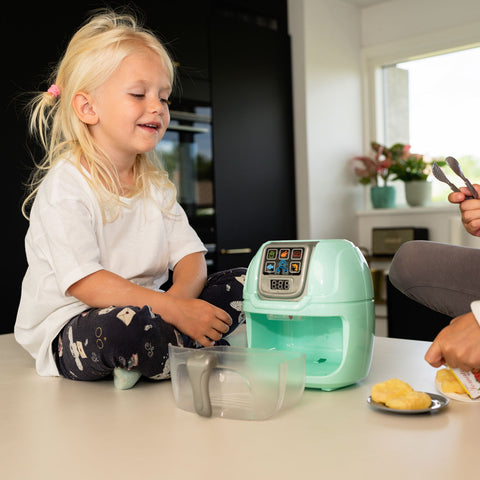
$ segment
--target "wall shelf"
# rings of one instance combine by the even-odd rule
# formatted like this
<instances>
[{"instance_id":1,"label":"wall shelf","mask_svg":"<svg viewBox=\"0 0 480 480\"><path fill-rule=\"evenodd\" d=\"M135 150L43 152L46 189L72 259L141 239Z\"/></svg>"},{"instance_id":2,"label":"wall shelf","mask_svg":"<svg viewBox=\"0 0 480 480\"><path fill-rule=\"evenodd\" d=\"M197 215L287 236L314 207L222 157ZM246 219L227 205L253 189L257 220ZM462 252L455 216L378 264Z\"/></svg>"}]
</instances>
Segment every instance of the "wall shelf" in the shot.
<instances>
[{"instance_id":1,"label":"wall shelf","mask_svg":"<svg viewBox=\"0 0 480 480\"><path fill-rule=\"evenodd\" d=\"M445 204L440 206L418 207L406 207L387 209L372 209L357 212L357 246L365 248L370 254L372 247L372 228L406 227L429 228L429 240L439 242L480 248L480 238L471 236L464 230L458 206L451 204Z\"/></svg>"}]
</instances>

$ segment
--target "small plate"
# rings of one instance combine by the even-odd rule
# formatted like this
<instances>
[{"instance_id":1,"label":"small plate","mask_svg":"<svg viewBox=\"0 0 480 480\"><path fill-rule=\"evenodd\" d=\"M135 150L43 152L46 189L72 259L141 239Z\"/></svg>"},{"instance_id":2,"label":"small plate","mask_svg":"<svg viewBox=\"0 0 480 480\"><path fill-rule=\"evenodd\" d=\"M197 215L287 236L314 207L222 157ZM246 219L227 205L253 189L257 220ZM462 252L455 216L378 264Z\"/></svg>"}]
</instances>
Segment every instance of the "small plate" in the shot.
<instances>
[{"instance_id":1,"label":"small plate","mask_svg":"<svg viewBox=\"0 0 480 480\"><path fill-rule=\"evenodd\" d=\"M456 400L467 403L471 403L475 404L476 403L480 403L480 398L474 399L471 398L467 393L463 394L444 392L443 391L441 387L441 383L437 380L436 379L435 383L437 390L443 394L441 395L443 395L451 399Z\"/></svg>"},{"instance_id":2,"label":"small plate","mask_svg":"<svg viewBox=\"0 0 480 480\"><path fill-rule=\"evenodd\" d=\"M376 402L372 400L371 396L368 397L367 402L369 405L375 409L391 413L404 414L410 414L431 413L436 412L448 405L449 401L448 399L441 395L426 392L431 398L432 402L429 408L424 409L408 410L393 409L388 407L382 403Z\"/></svg>"}]
</instances>

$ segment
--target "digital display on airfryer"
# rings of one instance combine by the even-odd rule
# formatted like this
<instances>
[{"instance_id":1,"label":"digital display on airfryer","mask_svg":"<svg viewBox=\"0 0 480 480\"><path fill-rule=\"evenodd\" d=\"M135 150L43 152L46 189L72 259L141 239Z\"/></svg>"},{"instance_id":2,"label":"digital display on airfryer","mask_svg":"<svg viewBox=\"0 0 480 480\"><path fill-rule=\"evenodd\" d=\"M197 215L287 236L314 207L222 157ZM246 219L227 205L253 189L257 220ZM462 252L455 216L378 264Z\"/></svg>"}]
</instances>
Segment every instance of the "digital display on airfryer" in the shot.
<instances>
[{"instance_id":1,"label":"digital display on airfryer","mask_svg":"<svg viewBox=\"0 0 480 480\"><path fill-rule=\"evenodd\" d=\"M285 290L289 290L290 286L290 281L287 279L270 279L270 288L273 290L280 290L284 291Z\"/></svg>"}]
</instances>

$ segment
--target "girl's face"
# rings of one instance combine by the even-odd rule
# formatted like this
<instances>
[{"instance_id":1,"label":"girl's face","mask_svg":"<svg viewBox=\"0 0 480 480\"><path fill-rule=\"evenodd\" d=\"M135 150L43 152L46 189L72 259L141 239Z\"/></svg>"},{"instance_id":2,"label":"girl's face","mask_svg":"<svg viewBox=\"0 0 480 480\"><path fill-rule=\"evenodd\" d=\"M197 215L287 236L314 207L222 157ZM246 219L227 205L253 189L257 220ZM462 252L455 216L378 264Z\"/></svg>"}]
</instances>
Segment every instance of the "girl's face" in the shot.
<instances>
[{"instance_id":1,"label":"girl's face","mask_svg":"<svg viewBox=\"0 0 480 480\"><path fill-rule=\"evenodd\" d=\"M119 168L131 166L135 160L137 154L152 151L163 136L170 121L168 99L171 92L171 86L168 74L159 56L149 49L144 48L124 58L120 65L101 87L92 93L92 107L95 112L97 120L95 124L89 126L92 135Z\"/></svg>"}]
</instances>

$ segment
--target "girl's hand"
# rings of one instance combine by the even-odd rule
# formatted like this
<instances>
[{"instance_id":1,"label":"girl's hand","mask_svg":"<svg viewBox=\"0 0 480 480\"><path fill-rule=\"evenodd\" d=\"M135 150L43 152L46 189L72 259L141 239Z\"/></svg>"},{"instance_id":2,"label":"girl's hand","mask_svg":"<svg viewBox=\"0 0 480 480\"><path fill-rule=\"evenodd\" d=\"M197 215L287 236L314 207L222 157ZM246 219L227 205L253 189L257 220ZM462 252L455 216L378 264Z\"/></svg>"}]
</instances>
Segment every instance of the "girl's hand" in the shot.
<instances>
[{"instance_id":1,"label":"girl's hand","mask_svg":"<svg viewBox=\"0 0 480 480\"><path fill-rule=\"evenodd\" d=\"M459 204L463 225L467 232L475 236L480 236L480 199L470 199L467 201L463 201L469 196L469 191L466 187L462 187L460 192L456 192L450 193L448 200L452 203ZM474 187L480 196L480 186L475 183Z\"/></svg>"},{"instance_id":2,"label":"girl's hand","mask_svg":"<svg viewBox=\"0 0 480 480\"><path fill-rule=\"evenodd\" d=\"M468 371L474 368L480 368L480 327L473 313L470 312L453 319L450 324L439 333L428 350L424 359L434 367L437 368L446 363L450 368L460 368L463 370Z\"/></svg>"},{"instance_id":3,"label":"girl's hand","mask_svg":"<svg viewBox=\"0 0 480 480\"><path fill-rule=\"evenodd\" d=\"M112 305L135 305L140 306L149 305L153 312L161 316L164 321L173 325L179 330L204 346L211 346L227 332L233 320L225 311L202 300L194 298L179 298L170 294L146 288L135 284L111 272L104 270L100 270L78 281L68 289L68 293L87 305L96 308L105 308Z\"/></svg>"},{"instance_id":4,"label":"girl's hand","mask_svg":"<svg viewBox=\"0 0 480 480\"><path fill-rule=\"evenodd\" d=\"M177 298L170 296L171 301L171 306L162 318L167 322L172 324L179 330L205 347L213 346L215 342L221 339L223 335L227 333L232 323L232 320L229 314L223 310L209 303L199 299L193 299Z\"/></svg>"}]
</instances>

